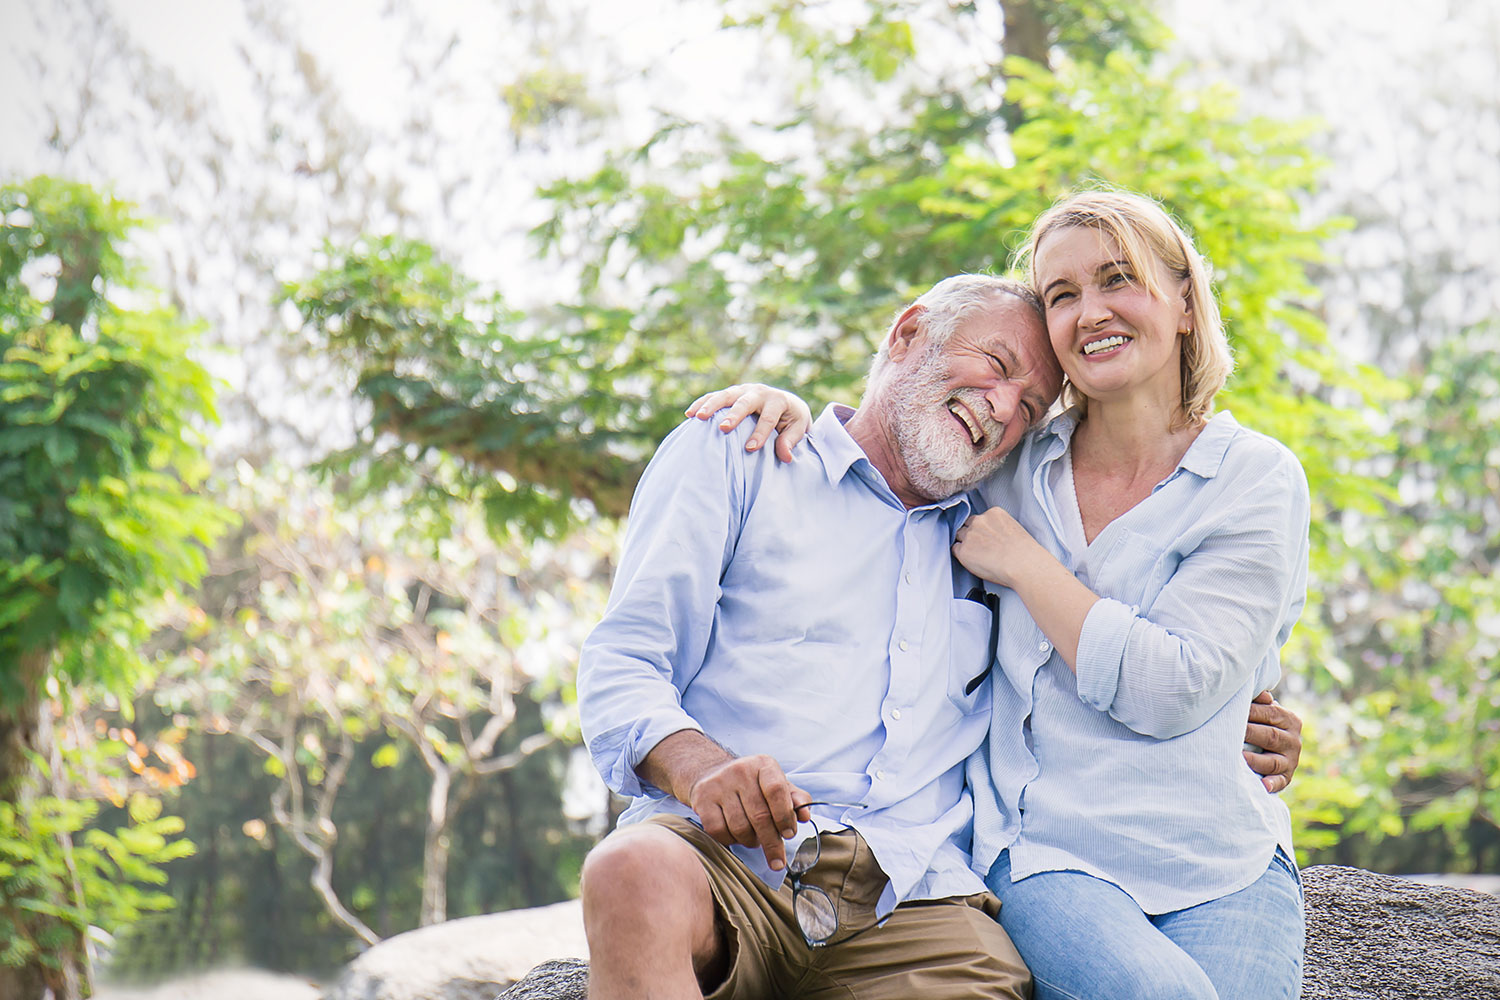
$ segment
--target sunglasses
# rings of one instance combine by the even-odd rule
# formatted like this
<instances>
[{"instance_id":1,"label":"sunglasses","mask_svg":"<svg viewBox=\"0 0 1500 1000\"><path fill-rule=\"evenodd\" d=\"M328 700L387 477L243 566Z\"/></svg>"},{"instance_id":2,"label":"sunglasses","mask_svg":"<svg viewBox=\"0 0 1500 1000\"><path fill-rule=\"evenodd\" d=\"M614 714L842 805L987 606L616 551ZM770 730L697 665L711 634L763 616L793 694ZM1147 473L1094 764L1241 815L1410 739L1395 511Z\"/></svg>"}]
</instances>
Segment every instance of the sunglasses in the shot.
<instances>
[{"instance_id":1,"label":"sunglasses","mask_svg":"<svg viewBox=\"0 0 1500 1000\"><path fill-rule=\"evenodd\" d=\"M821 829L801 844L787 867L787 882L793 894L793 912L807 946L814 948L827 947L840 929L836 905L828 893L820 887L803 883L802 878L815 867L821 856ZM801 804L798 808L818 806L852 809L868 808L866 803L847 803L824 801L815 801ZM850 935L845 941L856 935Z\"/></svg>"}]
</instances>

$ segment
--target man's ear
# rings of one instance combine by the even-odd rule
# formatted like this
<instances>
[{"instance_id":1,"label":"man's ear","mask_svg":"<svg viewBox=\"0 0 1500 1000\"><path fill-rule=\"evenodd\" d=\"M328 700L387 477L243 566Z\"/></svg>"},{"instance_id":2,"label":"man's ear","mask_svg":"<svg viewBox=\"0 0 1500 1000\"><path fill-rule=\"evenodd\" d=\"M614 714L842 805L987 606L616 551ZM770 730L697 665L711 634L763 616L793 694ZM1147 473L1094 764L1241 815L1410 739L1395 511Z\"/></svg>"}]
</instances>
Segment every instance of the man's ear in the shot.
<instances>
[{"instance_id":1,"label":"man's ear","mask_svg":"<svg viewBox=\"0 0 1500 1000\"><path fill-rule=\"evenodd\" d=\"M902 361L914 343L921 337L925 325L923 319L928 307L918 304L912 304L896 320L887 336L887 353L890 360L896 362Z\"/></svg>"}]
</instances>

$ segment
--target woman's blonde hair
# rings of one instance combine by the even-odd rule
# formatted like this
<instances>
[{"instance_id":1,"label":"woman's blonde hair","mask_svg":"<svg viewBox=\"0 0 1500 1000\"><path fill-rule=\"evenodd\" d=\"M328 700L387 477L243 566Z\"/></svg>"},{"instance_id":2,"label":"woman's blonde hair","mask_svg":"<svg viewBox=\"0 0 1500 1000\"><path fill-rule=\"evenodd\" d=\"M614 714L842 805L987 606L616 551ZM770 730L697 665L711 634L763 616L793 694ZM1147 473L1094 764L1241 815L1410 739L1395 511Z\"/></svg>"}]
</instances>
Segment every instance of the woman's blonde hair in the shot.
<instances>
[{"instance_id":1,"label":"woman's blonde hair","mask_svg":"<svg viewBox=\"0 0 1500 1000\"><path fill-rule=\"evenodd\" d=\"M1093 229L1113 239L1143 286L1155 297L1168 301L1176 290L1160 288L1155 267L1147 266L1150 258L1162 261L1176 278L1188 280L1187 302L1191 310L1191 331L1181 339L1181 426L1199 426L1212 415L1214 398L1233 370L1233 360L1211 285L1211 269L1182 228L1157 202L1143 195L1118 190L1102 189L1078 192L1061 199L1037 219L1023 248L1017 254L1016 265L1025 269L1029 283L1040 292L1035 266L1037 248L1046 236L1059 229L1077 227ZM1086 400L1065 380L1063 404L1086 407Z\"/></svg>"}]
</instances>

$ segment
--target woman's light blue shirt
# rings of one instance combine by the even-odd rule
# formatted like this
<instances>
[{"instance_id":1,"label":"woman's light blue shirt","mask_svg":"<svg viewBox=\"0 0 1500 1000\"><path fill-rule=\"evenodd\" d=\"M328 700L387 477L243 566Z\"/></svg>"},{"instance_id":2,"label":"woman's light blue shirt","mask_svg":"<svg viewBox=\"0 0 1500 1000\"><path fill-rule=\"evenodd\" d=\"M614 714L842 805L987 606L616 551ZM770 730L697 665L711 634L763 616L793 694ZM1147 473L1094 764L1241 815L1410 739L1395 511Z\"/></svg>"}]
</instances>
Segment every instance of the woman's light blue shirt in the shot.
<instances>
[{"instance_id":1,"label":"woman's light blue shirt","mask_svg":"<svg viewBox=\"0 0 1500 1000\"><path fill-rule=\"evenodd\" d=\"M1177 910L1226 895L1254 882L1265 870L1277 845L1292 853L1288 811L1249 768L1241 753L1249 702L1280 677L1279 652L1305 604L1310 498L1302 468L1290 451L1272 439L1241 427L1228 412L1213 417L1172 472L1145 500L1109 524L1089 545L1066 525L1064 504L1077 504L1073 491L1054 490L1056 463L1066 459L1077 420L1070 410L1024 441L1003 469L978 490L985 506L1000 505L1101 598L1087 615L1080 638L1076 678L1012 590L991 586L1000 596L1001 634L990 737L968 762L976 809L974 862L982 873L1009 847L1014 881L1047 870L1079 870L1118 884L1149 914Z\"/></svg>"}]
</instances>

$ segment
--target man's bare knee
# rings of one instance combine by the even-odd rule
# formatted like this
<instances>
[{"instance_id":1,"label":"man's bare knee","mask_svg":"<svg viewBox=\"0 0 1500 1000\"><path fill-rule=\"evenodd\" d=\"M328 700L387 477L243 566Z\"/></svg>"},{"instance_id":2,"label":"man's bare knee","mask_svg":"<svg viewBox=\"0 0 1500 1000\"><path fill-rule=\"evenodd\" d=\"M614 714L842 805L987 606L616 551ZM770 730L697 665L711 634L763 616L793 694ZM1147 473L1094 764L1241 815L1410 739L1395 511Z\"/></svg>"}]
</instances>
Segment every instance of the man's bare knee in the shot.
<instances>
[{"instance_id":1,"label":"man's bare knee","mask_svg":"<svg viewBox=\"0 0 1500 1000\"><path fill-rule=\"evenodd\" d=\"M722 964L723 946L716 928L712 891L699 854L692 846L667 830L654 827L630 827L611 834L588 854L582 870L581 891L585 928L595 966L594 975L622 972L645 961L659 975L675 967L688 977L701 976Z\"/></svg>"},{"instance_id":2,"label":"man's bare knee","mask_svg":"<svg viewBox=\"0 0 1500 1000\"><path fill-rule=\"evenodd\" d=\"M589 853L582 869L581 890L586 924L595 918L613 921L625 918L650 921L649 926L687 924L713 923L713 895L698 852L690 845L669 831L650 826L615 831Z\"/></svg>"}]
</instances>

